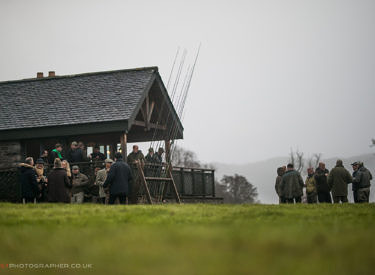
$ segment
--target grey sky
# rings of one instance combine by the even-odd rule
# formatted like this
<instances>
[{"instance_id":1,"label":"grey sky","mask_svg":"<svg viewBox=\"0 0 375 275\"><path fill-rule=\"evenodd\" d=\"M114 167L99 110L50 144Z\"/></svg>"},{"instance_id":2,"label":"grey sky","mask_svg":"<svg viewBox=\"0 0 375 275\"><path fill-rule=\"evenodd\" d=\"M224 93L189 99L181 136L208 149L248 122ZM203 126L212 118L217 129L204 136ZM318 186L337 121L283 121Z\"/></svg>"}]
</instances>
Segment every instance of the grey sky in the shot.
<instances>
[{"instance_id":1,"label":"grey sky","mask_svg":"<svg viewBox=\"0 0 375 275\"><path fill-rule=\"evenodd\" d=\"M181 144L197 153L201 160L206 161L243 163L287 154L292 146L308 153L321 152L325 157L354 155L371 151L369 145L371 137L375 137L374 119L375 115L375 1L316 0L306 1L127 1L4 1L0 2L0 80L5 80L35 77L37 71L55 70L58 75L157 65L166 84L177 46L186 47L189 51L188 62L192 63L197 46L202 41L201 52L187 103L184 123L185 139Z\"/></svg>"}]
</instances>

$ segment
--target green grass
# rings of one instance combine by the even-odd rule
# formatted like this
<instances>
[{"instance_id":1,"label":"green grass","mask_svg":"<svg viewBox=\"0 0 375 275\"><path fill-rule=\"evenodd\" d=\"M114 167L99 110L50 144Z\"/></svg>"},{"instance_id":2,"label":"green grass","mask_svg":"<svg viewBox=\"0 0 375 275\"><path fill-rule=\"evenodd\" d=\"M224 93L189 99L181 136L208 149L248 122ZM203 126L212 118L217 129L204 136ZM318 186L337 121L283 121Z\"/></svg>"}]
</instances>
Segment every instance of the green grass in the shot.
<instances>
[{"instance_id":1,"label":"green grass","mask_svg":"<svg viewBox=\"0 0 375 275\"><path fill-rule=\"evenodd\" d=\"M62 273L87 274L294 274L375 274L375 205L281 205L182 205L136 206L67 205L49 204L30 205L8 204L0 204L0 263L86 263L93 264L93 268L76 270L72 269L56 270ZM45 270L17 270L0 268L0 273L21 274L32 273L36 274L57 272L55 269Z\"/></svg>"}]
</instances>

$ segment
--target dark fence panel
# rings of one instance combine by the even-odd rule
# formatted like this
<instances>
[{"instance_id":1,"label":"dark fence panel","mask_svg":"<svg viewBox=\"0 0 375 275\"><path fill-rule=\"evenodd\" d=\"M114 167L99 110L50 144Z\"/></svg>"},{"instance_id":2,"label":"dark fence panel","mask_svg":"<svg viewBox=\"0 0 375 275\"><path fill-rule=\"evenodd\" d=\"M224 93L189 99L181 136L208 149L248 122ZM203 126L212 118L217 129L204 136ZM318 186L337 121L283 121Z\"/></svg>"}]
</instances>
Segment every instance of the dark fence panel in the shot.
<instances>
[{"instance_id":1,"label":"dark fence panel","mask_svg":"<svg viewBox=\"0 0 375 275\"><path fill-rule=\"evenodd\" d=\"M21 192L19 182L19 173L17 168L11 168L7 169L4 169L0 170L0 201L18 202L21 201Z\"/></svg>"},{"instance_id":2,"label":"dark fence panel","mask_svg":"<svg viewBox=\"0 0 375 275\"><path fill-rule=\"evenodd\" d=\"M208 169L177 167L173 167L172 174L175 183L180 196L215 197L214 180L214 170ZM17 168L0 169L0 201L7 201L16 202L21 201L21 195L19 183L19 173ZM95 180L95 171L104 167L104 163L100 162L96 163L88 162L83 162L81 163L74 163L70 164L70 168L75 165L79 165L81 173L82 173L89 177L91 185L92 186ZM152 177L167 177L166 172L166 165L159 166L152 164L146 164L144 167L145 176ZM160 194L158 183L156 182L151 184L150 188L151 193ZM173 197L173 193L171 188L169 185L166 195L169 197ZM90 193L95 196L98 190L90 188ZM139 190L140 197L144 191L142 185ZM46 167L47 173L52 169L51 167ZM137 175L137 170L133 166L133 172Z\"/></svg>"}]
</instances>

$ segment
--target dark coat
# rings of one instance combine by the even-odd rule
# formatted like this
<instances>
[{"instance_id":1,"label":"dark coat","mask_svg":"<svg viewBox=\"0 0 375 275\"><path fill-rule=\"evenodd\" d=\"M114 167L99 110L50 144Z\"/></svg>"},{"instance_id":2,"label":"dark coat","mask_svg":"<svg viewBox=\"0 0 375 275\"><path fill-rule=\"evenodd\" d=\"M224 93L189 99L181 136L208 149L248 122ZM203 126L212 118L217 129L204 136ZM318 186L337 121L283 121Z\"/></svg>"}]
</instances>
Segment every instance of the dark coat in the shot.
<instances>
[{"instance_id":1,"label":"dark coat","mask_svg":"<svg viewBox=\"0 0 375 275\"><path fill-rule=\"evenodd\" d=\"M329 187L327 182L327 178L326 174L329 174L329 170L327 169L321 170L323 169L317 168L314 175L316 183L317 191L319 193L331 192L330 191L330 187Z\"/></svg>"},{"instance_id":2,"label":"dark coat","mask_svg":"<svg viewBox=\"0 0 375 275\"><path fill-rule=\"evenodd\" d=\"M54 168L51 172L48 177L48 186L47 184L48 200L50 202L60 202L69 203L70 201L70 197L68 188L71 188L72 186L70 181L64 168Z\"/></svg>"},{"instance_id":3,"label":"dark coat","mask_svg":"<svg viewBox=\"0 0 375 275\"><path fill-rule=\"evenodd\" d=\"M348 171L343 166L337 165L336 166L336 167L332 169L328 177L328 184L332 191L332 195L335 196L347 196L348 194L348 187L347 185L352 182L352 177Z\"/></svg>"},{"instance_id":4,"label":"dark coat","mask_svg":"<svg viewBox=\"0 0 375 275\"><path fill-rule=\"evenodd\" d=\"M26 164L22 163L19 168L20 170L20 181L22 198L30 198L32 199L37 197L39 192L37 181L37 176L33 167L33 166Z\"/></svg>"},{"instance_id":5,"label":"dark coat","mask_svg":"<svg viewBox=\"0 0 375 275\"><path fill-rule=\"evenodd\" d=\"M49 163L52 164L54 164L55 159L58 158L59 158L58 153L56 153L56 152L52 150L50 153L49 157L50 157ZM62 157L61 160L63 159L63 155L62 152L60 153Z\"/></svg>"},{"instance_id":6,"label":"dark coat","mask_svg":"<svg viewBox=\"0 0 375 275\"><path fill-rule=\"evenodd\" d=\"M69 150L66 156L67 160L69 163L73 163L82 162L83 160L83 153L82 149L78 148L74 150L70 149Z\"/></svg>"},{"instance_id":7,"label":"dark coat","mask_svg":"<svg viewBox=\"0 0 375 275\"><path fill-rule=\"evenodd\" d=\"M356 190L363 188L367 188L371 186L370 180L371 182L372 178L372 175L370 171L366 168L363 166L360 168L354 173L353 174L353 191Z\"/></svg>"},{"instance_id":8,"label":"dark coat","mask_svg":"<svg viewBox=\"0 0 375 275\"><path fill-rule=\"evenodd\" d=\"M282 197L288 199L290 199L298 197L302 197L304 184L303 180L299 172L295 170L288 170L290 171L286 171L282 178L280 185L281 198Z\"/></svg>"},{"instance_id":9,"label":"dark coat","mask_svg":"<svg viewBox=\"0 0 375 275\"><path fill-rule=\"evenodd\" d=\"M129 185L133 178L132 177L131 170L128 164L127 164L121 159L122 160L117 160L111 167L107 175L107 177L103 185L103 188L106 188L109 184L109 188L110 194L114 195L119 194L129 194Z\"/></svg>"}]
</instances>

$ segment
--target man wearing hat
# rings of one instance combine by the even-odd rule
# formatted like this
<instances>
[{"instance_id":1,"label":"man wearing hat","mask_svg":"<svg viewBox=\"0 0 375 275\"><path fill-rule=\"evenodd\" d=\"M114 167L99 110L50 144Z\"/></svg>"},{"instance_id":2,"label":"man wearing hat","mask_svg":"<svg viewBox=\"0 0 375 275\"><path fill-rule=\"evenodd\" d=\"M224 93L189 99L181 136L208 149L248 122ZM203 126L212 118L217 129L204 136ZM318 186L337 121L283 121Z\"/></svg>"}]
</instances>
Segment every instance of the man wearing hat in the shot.
<instances>
[{"instance_id":1,"label":"man wearing hat","mask_svg":"<svg viewBox=\"0 0 375 275\"><path fill-rule=\"evenodd\" d=\"M113 160L111 159L106 159L105 162L105 168L102 169L98 171L96 176L95 185L98 185L99 187L99 195L101 203L104 204L106 203L106 199L107 195L105 191L103 186L105 181L107 177L107 175L113 162Z\"/></svg>"},{"instance_id":2,"label":"man wearing hat","mask_svg":"<svg viewBox=\"0 0 375 275\"><path fill-rule=\"evenodd\" d=\"M356 162L352 164L353 168L353 170L355 165L357 170L353 178L352 182L356 189L357 203L362 203L369 202L370 188L371 184L370 182L372 179L372 175L369 170L365 167L364 166L363 162Z\"/></svg>"},{"instance_id":3,"label":"man wearing hat","mask_svg":"<svg viewBox=\"0 0 375 275\"><path fill-rule=\"evenodd\" d=\"M149 148L148 153L145 158L146 162L151 163L155 162L154 161L154 150L151 146L151 148Z\"/></svg>"},{"instance_id":4,"label":"man wearing hat","mask_svg":"<svg viewBox=\"0 0 375 275\"><path fill-rule=\"evenodd\" d=\"M83 203L84 199L84 192L85 188L89 183L88 177L80 172L79 167L75 164L72 168L73 175L72 184L72 198L71 202L74 203L79 203L77 204Z\"/></svg>"},{"instance_id":5,"label":"man wearing hat","mask_svg":"<svg viewBox=\"0 0 375 275\"><path fill-rule=\"evenodd\" d=\"M161 146L158 150L158 151L155 155L155 162L159 164L163 163L162 162L162 157L164 153L164 150Z\"/></svg>"}]
</instances>

